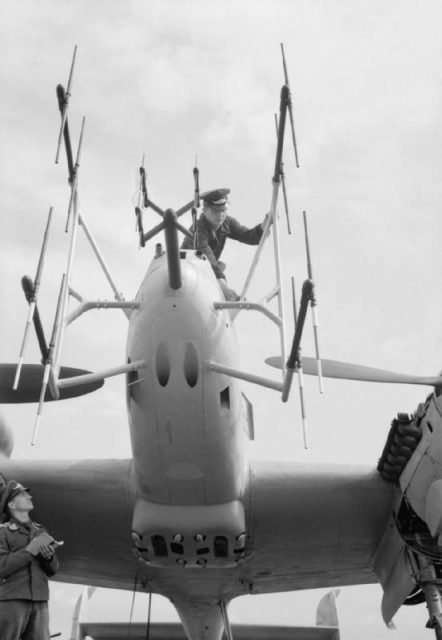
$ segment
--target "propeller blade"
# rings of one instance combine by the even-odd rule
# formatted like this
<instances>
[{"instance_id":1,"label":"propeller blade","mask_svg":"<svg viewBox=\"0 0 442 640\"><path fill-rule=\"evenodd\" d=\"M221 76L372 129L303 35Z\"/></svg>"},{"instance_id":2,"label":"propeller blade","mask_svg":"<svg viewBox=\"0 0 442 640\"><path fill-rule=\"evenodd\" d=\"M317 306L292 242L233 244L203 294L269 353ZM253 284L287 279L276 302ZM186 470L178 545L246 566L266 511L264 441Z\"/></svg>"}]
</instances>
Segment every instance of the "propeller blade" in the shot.
<instances>
[{"instance_id":1,"label":"propeller blade","mask_svg":"<svg viewBox=\"0 0 442 640\"><path fill-rule=\"evenodd\" d=\"M323 377L371 382L390 383L424 385L436 387L442 386L442 376L416 376L388 371L381 369L333 360L325 359L321 359ZM302 362L303 372L307 375L317 375L317 363L316 358L308 357L302 357ZM265 362L273 367L282 369L282 356L268 357Z\"/></svg>"}]
</instances>

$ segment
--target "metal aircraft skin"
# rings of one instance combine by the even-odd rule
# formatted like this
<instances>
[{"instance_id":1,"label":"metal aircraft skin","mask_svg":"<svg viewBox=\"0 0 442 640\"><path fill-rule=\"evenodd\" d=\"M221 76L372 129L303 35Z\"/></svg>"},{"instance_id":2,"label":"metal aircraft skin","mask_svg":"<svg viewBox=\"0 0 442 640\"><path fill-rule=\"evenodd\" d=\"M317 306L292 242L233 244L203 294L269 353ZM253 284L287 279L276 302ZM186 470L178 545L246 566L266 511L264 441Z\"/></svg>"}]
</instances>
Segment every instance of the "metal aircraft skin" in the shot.
<instances>
[{"instance_id":1,"label":"metal aircraft skin","mask_svg":"<svg viewBox=\"0 0 442 640\"><path fill-rule=\"evenodd\" d=\"M132 446L132 460L19 461L3 458L0 471L31 487L38 509L38 516L57 537L65 541L58 581L158 593L170 599L178 611L189 640L219 640L225 631L230 638L227 608L233 598L244 595L381 582L384 589L382 613L387 624L403 602L432 601L431 623L440 633L441 613L439 589L442 534L442 405L439 377L417 383L434 384L434 391L412 416L400 415L392 427L379 468L332 464L322 465L250 460L247 445L253 437L253 419L250 404L241 391L241 378L269 387L273 383L240 371L234 317L247 303L244 290L238 303L226 303L208 260L198 251L179 251L177 218L198 202L191 203L177 213L161 210L167 251L158 250L133 301L116 300L128 317L126 363L115 370L96 374L60 372L61 343L68 325L94 304L68 312L69 272L77 230L88 226L78 210L75 175L70 174L73 198L71 229L72 242L51 343L48 348L43 392L26 378L33 372L23 364L23 386L18 382L13 401L41 401L84 383L78 394L94 390L105 378L118 372L126 375L127 408ZM263 239L271 232L278 255L277 196L280 180L281 155L277 156L272 207ZM327 362L323 374L367 380L365 368ZM295 355L287 367L292 374L300 371L299 342L295 343ZM2 402L11 401L9 378L0 388ZM414 378L396 379L395 374L381 373L387 382L417 382ZM288 371L283 371L284 379L273 388L283 391ZM257 304L256 309L276 318ZM278 366L286 360L283 350ZM140 231L142 241L150 235ZM68 127L65 114L61 127Z\"/></svg>"}]
</instances>

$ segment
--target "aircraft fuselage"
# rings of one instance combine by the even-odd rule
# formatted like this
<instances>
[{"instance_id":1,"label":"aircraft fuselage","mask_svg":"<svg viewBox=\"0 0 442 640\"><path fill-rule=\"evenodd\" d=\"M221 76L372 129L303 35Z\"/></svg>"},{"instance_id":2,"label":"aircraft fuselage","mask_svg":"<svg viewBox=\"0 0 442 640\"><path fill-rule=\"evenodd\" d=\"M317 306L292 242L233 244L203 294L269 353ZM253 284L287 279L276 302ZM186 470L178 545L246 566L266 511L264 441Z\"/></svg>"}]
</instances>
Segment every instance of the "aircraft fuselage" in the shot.
<instances>
[{"instance_id":1,"label":"aircraft fuselage","mask_svg":"<svg viewBox=\"0 0 442 640\"><path fill-rule=\"evenodd\" d=\"M237 381L207 368L206 361L216 361L231 367L237 367L238 347L235 333L228 312L214 309L214 302L221 300L221 291L208 261L192 252L180 252L182 286L176 290L170 287L166 254L154 259L136 297L140 307L131 314L126 357L131 361L143 359L146 366L127 378L127 399L137 493L134 511L133 527L143 559L156 566L211 566L233 566L243 556L245 536L245 515L241 499L248 476L248 466L245 459L246 421L242 408L242 395Z\"/></svg>"}]
</instances>

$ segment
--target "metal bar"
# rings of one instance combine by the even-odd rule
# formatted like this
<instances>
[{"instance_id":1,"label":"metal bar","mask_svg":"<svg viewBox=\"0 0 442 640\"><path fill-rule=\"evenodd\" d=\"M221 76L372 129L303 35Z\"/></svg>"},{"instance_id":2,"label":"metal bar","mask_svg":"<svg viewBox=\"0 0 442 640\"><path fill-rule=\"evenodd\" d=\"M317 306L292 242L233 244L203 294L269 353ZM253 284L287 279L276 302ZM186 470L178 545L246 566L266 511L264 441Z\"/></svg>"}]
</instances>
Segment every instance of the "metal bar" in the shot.
<instances>
[{"instance_id":1,"label":"metal bar","mask_svg":"<svg viewBox=\"0 0 442 640\"><path fill-rule=\"evenodd\" d=\"M304 449L308 450L308 441L307 422L305 406L304 397L304 382L302 364L297 368L298 378L298 385L300 396L301 413L303 433L303 439Z\"/></svg>"},{"instance_id":2,"label":"metal bar","mask_svg":"<svg viewBox=\"0 0 442 640\"><path fill-rule=\"evenodd\" d=\"M294 336L291 350L287 364L287 368L294 369L298 361L299 349L308 306L311 296L313 284L310 280L306 280L303 285L300 307Z\"/></svg>"},{"instance_id":3,"label":"metal bar","mask_svg":"<svg viewBox=\"0 0 442 640\"><path fill-rule=\"evenodd\" d=\"M285 306L284 301L284 292L282 282L282 269L280 253L279 238L279 221L275 210L275 216L273 228L274 255L276 279L279 289L277 298L278 300L278 314L281 319L280 336L281 353L284 365L282 369L282 379L284 379L285 371L286 349L286 337L284 315L284 310Z\"/></svg>"},{"instance_id":4,"label":"metal bar","mask_svg":"<svg viewBox=\"0 0 442 640\"><path fill-rule=\"evenodd\" d=\"M52 364L54 351L58 330L58 326L60 318L60 314L62 307L62 302L65 286L66 274L63 274L58 299L54 322L53 329L49 346L48 355L45 364L42 385L39 402L31 443L32 447L35 445L38 433L39 423L41 418L45 395L49 379L49 375Z\"/></svg>"},{"instance_id":5,"label":"metal bar","mask_svg":"<svg viewBox=\"0 0 442 640\"><path fill-rule=\"evenodd\" d=\"M296 298L295 285L295 281L293 276L291 276L291 281L292 299L294 318L294 323L296 327L297 319L297 309Z\"/></svg>"},{"instance_id":6,"label":"metal bar","mask_svg":"<svg viewBox=\"0 0 442 640\"><path fill-rule=\"evenodd\" d=\"M68 110L71 87L73 76L74 67L76 58L77 49L77 45L75 45L74 50L68 82L66 93L65 93L63 109L61 111L62 118L61 123L57 146L57 150L56 154L55 163L58 164L59 154L60 149L61 145L61 140L67 119Z\"/></svg>"},{"instance_id":7,"label":"metal bar","mask_svg":"<svg viewBox=\"0 0 442 640\"><path fill-rule=\"evenodd\" d=\"M36 303L35 306L33 316L34 329L36 333L41 353L43 364L46 359L48 355L48 348L45 337L44 332L39 313L38 308ZM29 303L31 300L33 289L33 284L32 279L27 276L24 276L21 281L22 287L26 298Z\"/></svg>"},{"instance_id":8,"label":"metal bar","mask_svg":"<svg viewBox=\"0 0 442 640\"><path fill-rule=\"evenodd\" d=\"M275 285L272 290L265 295L260 301L262 305L265 301L266 305L268 303L279 294L279 289L280 289L279 285Z\"/></svg>"},{"instance_id":9,"label":"metal bar","mask_svg":"<svg viewBox=\"0 0 442 640\"><path fill-rule=\"evenodd\" d=\"M281 392L283 389L283 384L272 380L244 372L238 370L212 361L206 361L205 365L209 370L252 383Z\"/></svg>"},{"instance_id":10,"label":"metal bar","mask_svg":"<svg viewBox=\"0 0 442 640\"><path fill-rule=\"evenodd\" d=\"M283 141L284 137L287 102L288 88L284 85L281 90L280 111L280 122L278 132L278 139L275 163L275 168L273 180L273 187L270 213L267 218L261 239L255 254L248 274L240 297L244 299L255 271L261 252L272 222L276 225L276 212L280 182L280 168L283 149ZM277 240L274 248L277 248L278 242Z\"/></svg>"},{"instance_id":11,"label":"metal bar","mask_svg":"<svg viewBox=\"0 0 442 640\"><path fill-rule=\"evenodd\" d=\"M192 200L185 205L183 206L175 212L177 217L178 218L185 214L187 211L191 210L192 207L194 203L194 201Z\"/></svg>"},{"instance_id":12,"label":"metal bar","mask_svg":"<svg viewBox=\"0 0 442 640\"><path fill-rule=\"evenodd\" d=\"M63 378L58 381L58 385L59 389L77 386L88 383L126 373L137 370L145 366L145 360L138 360L131 363L112 368L106 369L102 371L68 378Z\"/></svg>"},{"instance_id":13,"label":"metal bar","mask_svg":"<svg viewBox=\"0 0 442 640\"><path fill-rule=\"evenodd\" d=\"M146 180L146 172L144 167L145 161L145 157L143 153L142 164L140 168L140 184L141 190L143 197L143 203L144 207L148 207L148 196Z\"/></svg>"},{"instance_id":14,"label":"metal bar","mask_svg":"<svg viewBox=\"0 0 442 640\"><path fill-rule=\"evenodd\" d=\"M141 209L138 205L136 208L135 206L136 224L136 231L138 232L139 236L139 247L144 247L145 245L144 232L142 216L142 211Z\"/></svg>"},{"instance_id":15,"label":"metal bar","mask_svg":"<svg viewBox=\"0 0 442 640\"><path fill-rule=\"evenodd\" d=\"M280 114L278 132L277 153L276 151L275 166L273 180L275 182L279 182L280 178L282 158L284 140L286 116L289 97L289 89L287 85L283 85L281 90L280 107Z\"/></svg>"},{"instance_id":16,"label":"metal bar","mask_svg":"<svg viewBox=\"0 0 442 640\"><path fill-rule=\"evenodd\" d=\"M145 200L146 206L150 206L155 212L162 216L164 216L164 211L146 196L148 195L146 193Z\"/></svg>"},{"instance_id":17,"label":"metal bar","mask_svg":"<svg viewBox=\"0 0 442 640\"><path fill-rule=\"evenodd\" d=\"M84 297L71 287L69 287L69 295L76 299L81 303L84 301Z\"/></svg>"},{"instance_id":18,"label":"metal bar","mask_svg":"<svg viewBox=\"0 0 442 640\"><path fill-rule=\"evenodd\" d=\"M299 357L299 362L297 370L298 374L298 385L300 398L301 414L303 429L304 448L308 450L307 431L307 422L305 405L304 394L304 383L302 361L300 355L301 351L300 347L298 351ZM291 279L292 299L294 319L294 324L296 328L298 317L294 277L292 275Z\"/></svg>"},{"instance_id":19,"label":"metal bar","mask_svg":"<svg viewBox=\"0 0 442 640\"><path fill-rule=\"evenodd\" d=\"M60 327L55 342L54 369L57 373L56 378L58 377L58 372L60 363L61 351L63 342L65 325L65 319L69 296L70 281L76 242L78 229L79 212L78 211L78 194L76 190L74 193L73 210L73 220L68 253L68 257L66 271L66 286L64 290L62 302L61 320Z\"/></svg>"},{"instance_id":20,"label":"metal bar","mask_svg":"<svg viewBox=\"0 0 442 640\"><path fill-rule=\"evenodd\" d=\"M255 272L263 247L265 241L276 212L277 198L278 196L279 182L273 182L272 204L270 213L266 221L260 241L255 253L248 273L240 297L244 300L249 287Z\"/></svg>"},{"instance_id":21,"label":"metal bar","mask_svg":"<svg viewBox=\"0 0 442 640\"><path fill-rule=\"evenodd\" d=\"M265 315L279 327L281 327L282 321L279 317L274 314L268 309L262 305L258 303L254 303L242 301L237 302L231 301L227 301L223 302L214 302L214 309L230 309L247 310L245 311L253 310L261 312Z\"/></svg>"},{"instance_id":22,"label":"metal bar","mask_svg":"<svg viewBox=\"0 0 442 640\"><path fill-rule=\"evenodd\" d=\"M109 270L103 257L95 241L91 232L88 227L84 218L79 213L79 221L94 252L111 287L115 295L115 299L119 301L124 301L124 297L122 296L113 280ZM129 313L125 313L126 316L129 317Z\"/></svg>"},{"instance_id":23,"label":"metal bar","mask_svg":"<svg viewBox=\"0 0 442 640\"><path fill-rule=\"evenodd\" d=\"M23 339L19 355L19 360L13 384L13 390L17 390L22 367L30 329L33 320L41 278L47 246L50 226L52 218L53 208L51 205L49 212L42 245L31 295L29 301L28 299L29 305L28 312Z\"/></svg>"},{"instance_id":24,"label":"metal bar","mask_svg":"<svg viewBox=\"0 0 442 640\"><path fill-rule=\"evenodd\" d=\"M74 176L74 167L72 149L71 145L68 120L66 116L65 123L63 130L63 133L65 145L69 176L69 180L72 181ZM64 105L66 100L65 91L62 85L58 85L56 89L57 98L59 107L60 113L63 114Z\"/></svg>"},{"instance_id":25,"label":"metal bar","mask_svg":"<svg viewBox=\"0 0 442 640\"><path fill-rule=\"evenodd\" d=\"M85 122L86 118L83 116L82 125L77 153L76 161L74 169L74 177L71 186L71 195L69 203L68 210L66 225L65 230L67 232L69 225L72 208L75 195L77 191L78 181L78 172L80 165L80 161L83 139L84 130Z\"/></svg>"},{"instance_id":26,"label":"metal bar","mask_svg":"<svg viewBox=\"0 0 442 640\"><path fill-rule=\"evenodd\" d=\"M197 211L200 206L199 178L199 170L196 165L193 170L194 182L194 199L193 206L191 210L192 214L193 240L193 247L195 251L198 245L198 240L197 217Z\"/></svg>"},{"instance_id":27,"label":"metal bar","mask_svg":"<svg viewBox=\"0 0 442 640\"><path fill-rule=\"evenodd\" d=\"M281 164L280 173L284 205L288 232L291 236L291 229L289 215L287 194L286 189L284 169L284 163L281 158ZM278 139L279 131L278 118L275 112L275 121L276 135Z\"/></svg>"},{"instance_id":28,"label":"metal bar","mask_svg":"<svg viewBox=\"0 0 442 640\"><path fill-rule=\"evenodd\" d=\"M145 243L164 229L164 222L161 222L148 232L144 233L143 240Z\"/></svg>"},{"instance_id":29,"label":"metal bar","mask_svg":"<svg viewBox=\"0 0 442 640\"><path fill-rule=\"evenodd\" d=\"M319 337L318 328L319 326L317 310L317 303L315 293L315 286L313 285L311 296L311 302L312 318L315 348L315 353L317 361L318 380L319 384L320 393L324 392L322 369L319 346ZM307 261L308 277L313 282L313 275L311 257L306 211L304 209L303 214Z\"/></svg>"},{"instance_id":30,"label":"metal bar","mask_svg":"<svg viewBox=\"0 0 442 640\"><path fill-rule=\"evenodd\" d=\"M300 307L291 350L286 366L287 370L285 377L283 386L282 401L286 402L290 392L293 374L297 367L301 366L300 356L299 355L301 338L308 306L310 300L312 284L310 280L306 280L303 286Z\"/></svg>"},{"instance_id":31,"label":"metal bar","mask_svg":"<svg viewBox=\"0 0 442 640\"><path fill-rule=\"evenodd\" d=\"M193 234L186 228L179 223L177 221L175 224L177 229L181 231L184 235L188 236L189 238L193 240L194 238L194 234Z\"/></svg>"},{"instance_id":32,"label":"metal bar","mask_svg":"<svg viewBox=\"0 0 442 640\"><path fill-rule=\"evenodd\" d=\"M95 309L131 309L140 308L140 303L133 301L103 301L98 300L94 301L89 301L83 302L66 317L66 325L70 324L84 313L90 310Z\"/></svg>"},{"instance_id":33,"label":"metal bar","mask_svg":"<svg viewBox=\"0 0 442 640\"><path fill-rule=\"evenodd\" d=\"M294 119L292 109L291 93L290 88L287 68L285 56L283 43L281 43L281 48L285 81L285 82L289 90L288 105L289 115L291 126L292 139L295 156L296 167L299 168L299 162L296 141Z\"/></svg>"}]
</instances>

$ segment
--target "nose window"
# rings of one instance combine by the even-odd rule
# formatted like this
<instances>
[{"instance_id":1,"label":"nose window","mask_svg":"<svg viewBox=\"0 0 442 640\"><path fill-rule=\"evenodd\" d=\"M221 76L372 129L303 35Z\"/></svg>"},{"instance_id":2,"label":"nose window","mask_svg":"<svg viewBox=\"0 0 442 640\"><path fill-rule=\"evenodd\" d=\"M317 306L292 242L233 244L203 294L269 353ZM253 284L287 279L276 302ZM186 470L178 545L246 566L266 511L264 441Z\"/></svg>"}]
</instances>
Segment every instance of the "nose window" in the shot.
<instances>
[{"instance_id":1,"label":"nose window","mask_svg":"<svg viewBox=\"0 0 442 640\"><path fill-rule=\"evenodd\" d=\"M169 354L166 343L163 342L159 344L156 356L156 372L158 380L161 386L164 387L166 386L169 380L171 367Z\"/></svg>"},{"instance_id":2,"label":"nose window","mask_svg":"<svg viewBox=\"0 0 442 640\"><path fill-rule=\"evenodd\" d=\"M193 343L187 343L185 351L184 362L184 374L187 382L190 387L193 387L197 384L199 371L198 362L198 357L196 349Z\"/></svg>"}]
</instances>

